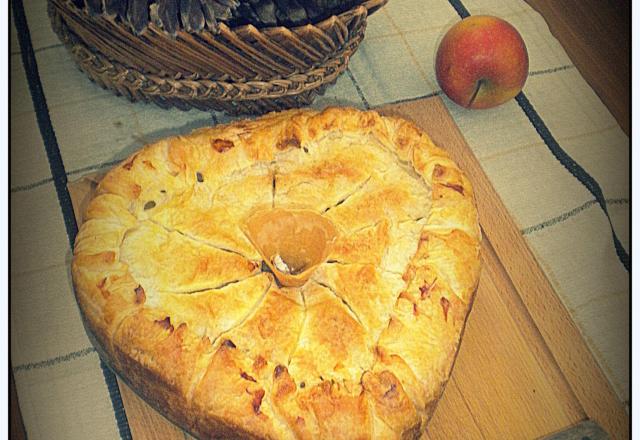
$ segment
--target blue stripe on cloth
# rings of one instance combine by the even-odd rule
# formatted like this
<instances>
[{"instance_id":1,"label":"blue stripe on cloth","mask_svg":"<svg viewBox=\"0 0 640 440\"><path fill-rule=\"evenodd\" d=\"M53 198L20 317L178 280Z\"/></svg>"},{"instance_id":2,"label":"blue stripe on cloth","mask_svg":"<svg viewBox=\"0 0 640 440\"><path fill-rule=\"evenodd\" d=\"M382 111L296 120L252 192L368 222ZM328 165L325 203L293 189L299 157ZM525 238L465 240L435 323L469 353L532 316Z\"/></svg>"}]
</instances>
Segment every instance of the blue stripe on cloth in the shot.
<instances>
[{"instance_id":1,"label":"blue stripe on cloth","mask_svg":"<svg viewBox=\"0 0 640 440\"><path fill-rule=\"evenodd\" d=\"M462 3L461 1L455 0L448 0L451 5L456 11L461 18L465 18L471 15L470 13Z\"/></svg>"},{"instance_id":2,"label":"blue stripe on cloth","mask_svg":"<svg viewBox=\"0 0 640 440\"><path fill-rule=\"evenodd\" d=\"M620 261L626 270L630 271L630 257L619 240L613 226L606 204L605 198L599 185L595 179L583 168L559 145L542 119L536 111L524 93L520 92L516 97L517 102L547 147L557 160L594 196L600 207L606 216L609 223L616 253ZM448 0L451 5L462 19L471 16L469 12L460 0Z\"/></svg>"},{"instance_id":3,"label":"blue stripe on cloth","mask_svg":"<svg viewBox=\"0 0 640 440\"><path fill-rule=\"evenodd\" d=\"M576 68L575 67L574 65L564 65L558 67L541 70L535 71L531 71L529 72L529 76L534 76L553 73L567 70L572 69Z\"/></svg>"},{"instance_id":4,"label":"blue stripe on cloth","mask_svg":"<svg viewBox=\"0 0 640 440\"><path fill-rule=\"evenodd\" d=\"M550 132L546 125L531 104L523 92L520 92L516 98L516 100L532 124L551 152L556 158L578 181L584 185L595 198L608 220L610 227L617 256L627 271L630 271L630 257L622 245L614 229L607 207L606 201L602 191L597 181L568 154L561 147Z\"/></svg>"},{"instance_id":5,"label":"blue stripe on cloth","mask_svg":"<svg viewBox=\"0 0 640 440\"><path fill-rule=\"evenodd\" d=\"M353 84L362 102L365 109L368 110L371 108L361 88L350 69L350 68L347 67L346 72Z\"/></svg>"},{"instance_id":6,"label":"blue stripe on cloth","mask_svg":"<svg viewBox=\"0 0 640 440\"><path fill-rule=\"evenodd\" d=\"M49 177L44 179L24 185L15 186L10 189L10 192L13 193L28 191L35 188L42 186L53 181L53 177Z\"/></svg>"},{"instance_id":7,"label":"blue stripe on cloth","mask_svg":"<svg viewBox=\"0 0 640 440\"><path fill-rule=\"evenodd\" d=\"M51 49L62 47L64 45L61 43L58 43L47 46L41 47L40 48L34 49L34 53L37 53ZM14 51L9 54L11 55L18 55L22 52L18 51Z\"/></svg>"},{"instance_id":8,"label":"blue stripe on cloth","mask_svg":"<svg viewBox=\"0 0 640 440\"><path fill-rule=\"evenodd\" d=\"M103 162L72 170L66 173L67 177L87 172L88 171L97 171L105 168L110 167L119 163L125 159L118 159L110 161ZM20 192L24 191L28 191L37 187L53 182L53 177L49 177L39 181L24 185L12 187L10 191L12 193Z\"/></svg>"},{"instance_id":9,"label":"blue stripe on cloth","mask_svg":"<svg viewBox=\"0 0 640 440\"><path fill-rule=\"evenodd\" d=\"M563 222L573 217L583 211L598 203L598 200L593 199L588 201L581 205L571 210L532 226L526 228L521 231L523 235L527 235L536 232ZM607 199L606 201L607 205L628 204L630 200L622 198L620 199Z\"/></svg>"},{"instance_id":10,"label":"blue stripe on cloth","mask_svg":"<svg viewBox=\"0 0 640 440\"><path fill-rule=\"evenodd\" d=\"M443 92L440 90L436 90L436 91L423 95L418 96L411 98L404 98L393 101L387 102L384 103L385 106L394 105L411 102L419 100L426 99L433 97L442 95Z\"/></svg>"},{"instance_id":11,"label":"blue stripe on cloth","mask_svg":"<svg viewBox=\"0 0 640 440\"><path fill-rule=\"evenodd\" d=\"M13 372L28 371L43 368L49 367L65 362L67 362L84 357L92 353L96 352L95 347L89 347L84 349L66 354L42 361L30 363L21 364L13 368Z\"/></svg>"},{"instance_id":12,"label":"blue stripe on cloth","mask_svg":"<svg viewBox=\"0 0 640 440\"><path fill-rule=\"evenodd\" d=\"M39 75L23 4L21 0L12 0L11 4L20 45L22 60L26 74L39 128L43 139L58 199L61 209L70 246L73 247L78 228L72 207L70 195L67 188L67 177L54 130L50 118L46 100ZM130 429L114 373L107 368L101 360L100 365L107 386L118 428L121 438L127 440L131 439Z\"/></svg>"}]
</instances>

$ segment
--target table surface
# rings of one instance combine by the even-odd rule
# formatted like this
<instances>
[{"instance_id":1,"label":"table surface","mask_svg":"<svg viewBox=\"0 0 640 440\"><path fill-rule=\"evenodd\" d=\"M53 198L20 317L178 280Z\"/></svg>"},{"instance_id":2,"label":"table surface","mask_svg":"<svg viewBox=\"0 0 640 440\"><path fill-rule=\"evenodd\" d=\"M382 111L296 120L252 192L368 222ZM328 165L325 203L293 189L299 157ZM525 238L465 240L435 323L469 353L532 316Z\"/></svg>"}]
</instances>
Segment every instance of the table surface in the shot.
<instances>
[{"instance_id":1,"label":"table surface","mask_svg":"<svg viewBox=\"0 0 640 440\"><path fill-rule=\"evenodd\" d=\"M629 136L630 120L630 31L631 27L630 0L524 0L545 18L553 34L561 43L580 72L611 112L625 133Z\"/></svg>"},{"instance_id":2,"label":"table surface","mask_svg":"<svg viewBox=\"0 0 640 440\"><path fill-rule=\"evenodd\" d=\"M562 44L575 66L607 107L625 133L629 133L629 81L630 75L629 44L629 2L610 0L606 1L588 0L581 1L575 0L558 1L544 0L525 0L546 19L553 34ZM10 383L11 395L11 422L13 438L25 438L20 412L15 395L15 387L13 377Z\"/></svg>"}]
</instances>

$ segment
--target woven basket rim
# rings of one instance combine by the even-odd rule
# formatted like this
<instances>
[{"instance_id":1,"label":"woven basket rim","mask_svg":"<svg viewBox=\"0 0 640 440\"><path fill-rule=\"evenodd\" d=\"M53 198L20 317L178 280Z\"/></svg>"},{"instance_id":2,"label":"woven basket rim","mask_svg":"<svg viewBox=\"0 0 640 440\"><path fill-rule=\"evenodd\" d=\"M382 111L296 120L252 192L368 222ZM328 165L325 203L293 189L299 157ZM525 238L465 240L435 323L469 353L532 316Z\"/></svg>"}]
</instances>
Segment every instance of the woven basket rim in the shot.
<instances>
[{"instance_id":1,"label":"woven basket rim","mask_svg":"<svg viewBox=\"0 0 640 440\"><path fill-rule=\"evenodd\" d=\"M64 43L70 50L83 70L87 68L84 64L96 65L89 57L97 58L103 67L102 72L111 69L122 69L117 76L125 77L130 74L135 76L135 80L141 87L145 80L156 86L154 90L148 90L138 87L145 95L194 100L240 101L270 99L300 94L315 89L336 79L346 68L350 58L357 48L364 37L363 32L353 37L346 51L338 57L330 59L323 65L304 73L296 73L287 77L277 78L267 81L259 81L251 80L243 82L235 81L219 81L208 79L175 79L141 72L116 60L112 60L80 41L72 42L69 38ZM162 84L167 84L174 90L189 90L194 91L200 86L211 89L221 89L229 91L237 90L237 93L227 93L228 96L215 96L191 94L181 96L161 91ZM281 91L264 94L245 92L250 89L265 90L271 87ZM326 74L328 69L332 69L332 73ZM302 84L302 87L293 87L297 84ZM84 60L80 59L84 55Z\"/></svg>"}]
</instances>

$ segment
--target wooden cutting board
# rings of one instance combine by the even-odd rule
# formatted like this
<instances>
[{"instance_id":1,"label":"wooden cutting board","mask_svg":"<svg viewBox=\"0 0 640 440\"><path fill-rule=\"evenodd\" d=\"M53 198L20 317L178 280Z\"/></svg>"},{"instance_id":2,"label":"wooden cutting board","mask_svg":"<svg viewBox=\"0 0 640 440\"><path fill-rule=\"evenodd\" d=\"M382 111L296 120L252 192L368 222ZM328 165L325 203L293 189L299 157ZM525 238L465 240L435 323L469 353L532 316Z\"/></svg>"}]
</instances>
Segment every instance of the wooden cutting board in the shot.
<instances>
[{"instance_id":1,"label":"wooden cutting board","mask_svg":"<svg viewBox=\"0 0 640 440\"><path fill-rule=\"evenodd\" d=\"M483 267L475 303L471 312L451 378L428 428L427 438L434 439L536 439L565 429L585 419L595 420L615 439L629 438L629 417L586 345L575 325L539 266L518 229L440 99L436 97L379 108L381 113L401 116L414 122L428 133L435 143L445 148L468 176L474 186L483 234L481 254ZM121 394L134 440L151 439L174 440L190 437L153 410L124 384L120 382ZM79 186L70 185L77 216L87 198L87 192Z\"/></svg>"}]
</instances>

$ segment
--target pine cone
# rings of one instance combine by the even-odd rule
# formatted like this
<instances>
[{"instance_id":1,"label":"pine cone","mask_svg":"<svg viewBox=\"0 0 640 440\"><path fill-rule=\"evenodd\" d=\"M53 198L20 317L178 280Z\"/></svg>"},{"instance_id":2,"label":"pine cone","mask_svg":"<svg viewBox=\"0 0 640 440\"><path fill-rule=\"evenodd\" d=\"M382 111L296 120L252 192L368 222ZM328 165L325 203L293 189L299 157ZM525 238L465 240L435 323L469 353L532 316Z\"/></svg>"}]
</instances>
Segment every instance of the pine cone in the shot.
<instances>
[{"instance_id":1,"label":"pine cone","mask_svg":"<svg viewBox=\"0 0 640 440\"><path fill-rule=\"evenodd\" d=\"M126 12L126 20L130 25L136 33L141 33L146 27L149 21L149 12L148 5L146 0L128 0Z\"/></svg>"},{"instance_id":2,"label":"pine cone","mask_svg":"<svg viewBox=\"0 0 640 440\"><path fill-rule=\"evenodd\" d=\"M159 24L164 30L172 35L174 35L180 27L180 22L178 16L179 5L178 5L176 0L158 0L158 10L157 8Z\"/></svg>"},{"instance_id":3,"label":"pine cone","mask_svg":"<svg viewBox=\"0 0 640 440\"><path fill-rule=\"evenodd\" d=\"M276 16L279 23L288 26L298 26L308 22L308 17L305 9L295 0L276 0Z\"/></svg>"},{"instance_id":4,"label":"pine cone","mask_svg":"<svg viewBox=\"0 0 640 440\"><path fill-rule=\"evenodd\" d=\"M200 2L200 0L180 0L180 15L183 27L188 32L197 32L203 29L205 25L205 19Z\"/></svg>"},{"instance_id":5,"label":"pine cone","mask_svg":"<svg viewBox=\"0 0 640 440\"><path fill-rule=\"evenodd\" d=\"M183 29L189 32L198 32L206 27L213 31L218 31L218 22L230 20L239 4L239 0L72 0L76 6L85 8L90 15L102 14L127 24L138 34L144 31L151 20L167 32L173 35L179 30Z\"/></svg>"},{"instance_id":6,"label":"pine cone","mask_svg":"<svg viewBox=\"0 0 640 440\"><path fill-rule=\"evenodd\" d=\"M104 13L109 16L114 17L121 17L125 16L126 12L126 5L127 7L126 1L118 0L104 0Z\"/></svg>"},{"instance_id":7,"label":"pine cone","mask_svg":"<svg viewBox=\"0 0 640 440\"><path fill-rule=\"evenodd\" d=\"M276 15L276 8L274 3L270 0L250 0L251 6L256 15L257 19L255 23L260 23L265 26L276 26L278 23Z\"/></svg>"},{"instance_id":8,"label":"pine cone","mask_svg":"<svg viewBox=\"0 0 640 440\"><path fill-rule=\"evenodd\" d=\"M365 0L240 0L240 5L235 12L230 24L234 26L252 24L258 27L275 26L298 26L319 21L328 17L345 11L355 5L363 2Z\"/></svg>"},{"instance_id":9,"label":"pine cone","mask_svg":"<svg viewBox=\"0 0 640 440\"><path fill-rule=\"evenodd\" d=\"M322 20L334 14L340 13L365 0L71 0L77 5L86 9L89 14L94 15L103 14L129 25L137 35L142 33L151 21L173 36L180 29L190 32L198 32L206 28L214 32L218 32L218 23L223 22L231 26L250 24L260 27L283 26L298 26Z\"/></svg>"},{"instance_id":10,"label":"pine cone","mask_svg":"<svg viewBox=\"0 0 640 440\"><path fill-rule=\"evenodd\" d=\"M86 0L86 4L88 12L92 15L96 15L102 13L102 4L101 0Z\"/></svg>"}]
</instances>

